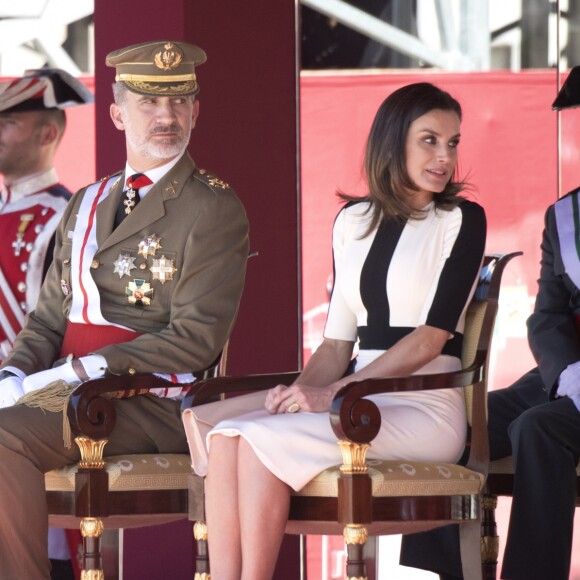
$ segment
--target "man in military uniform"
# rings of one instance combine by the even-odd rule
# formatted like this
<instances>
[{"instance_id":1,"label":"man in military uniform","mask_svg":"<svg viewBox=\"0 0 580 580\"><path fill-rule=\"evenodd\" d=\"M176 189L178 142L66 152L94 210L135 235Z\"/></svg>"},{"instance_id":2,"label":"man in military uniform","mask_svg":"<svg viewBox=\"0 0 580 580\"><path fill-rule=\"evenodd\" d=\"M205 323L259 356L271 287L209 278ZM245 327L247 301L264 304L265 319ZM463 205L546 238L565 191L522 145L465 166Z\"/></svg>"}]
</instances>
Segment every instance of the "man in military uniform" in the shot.
<instances>
[{"instance_id":1,"label":"man in military uniform","mask_svg":"<svg viewBox=\"0 0 580 580\"><path fill-rule=\"evenodd\" d=\"M10 353L0 368L0 392L7 390L15 398L35 392L56 380L72 383L110 373L161 372L188 379L191 373L207 367L218 357L231 331L242 293L248 249L248 224L244 209L233 190L225 182L197 167L185 149L199 112L196 67L206 61L204 50L189 44L169 41L144 43L109 53L106 63L117 70L111 118L117 129L125 132L127 158L124 170L77 192L68 205L57 229L54 258L35 310L31 312ZM78 449L63 447L62 414L22 404L0 409L0 578L47 579L50 566L46 551L47 510L44 489L44 472L79 460ZM106 454L150 452L188 452L177 399L182 388L171 382L155 396L140 396L116 400L117 424L106 448Z\"/></svg>"},{"instance_id":2,"label":"man in military uniform","mask_svg":"<svg viewBox=\"0 0 580 580\"><path fill-rule=\"evenodd\" d=\"M60 184L54 165L54 158L66 127L66 108L93 102L93 95L82 83L61 69L28 70L23 77L0 83L0 172L3 176L0 197L0 229L5 239L0 256L0 361L9 354L15 337L22 328L27 313L35 308L42 282L52 259L55 231L72 192ZM49 552L53 568L52 579L72 578L72 569L63 530L51 530L49 534ZM7 406L15 400L7 391L8 400L3 399L4 394L0 393L1 406Z\"/></svg>"}]
</instances>

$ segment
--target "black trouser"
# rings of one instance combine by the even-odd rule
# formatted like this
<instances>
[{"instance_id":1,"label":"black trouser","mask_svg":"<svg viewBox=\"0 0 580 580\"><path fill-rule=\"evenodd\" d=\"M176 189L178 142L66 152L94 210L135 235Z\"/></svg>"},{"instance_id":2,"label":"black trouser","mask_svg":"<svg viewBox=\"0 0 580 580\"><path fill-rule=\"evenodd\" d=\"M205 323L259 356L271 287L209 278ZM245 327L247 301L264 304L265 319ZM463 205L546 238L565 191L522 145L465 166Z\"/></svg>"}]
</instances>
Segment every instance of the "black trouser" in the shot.
<instances>
[{"instance_id":1,"label":"black trouser","mask_svg":"<svg viewBox=\"0 0 580 580\"><path fill-rule=\"evenodd\" d=\"M548 402L538 372L531 371L510 387L489 392L489 422L490 456L493 460L512 454L514 463L515 477L509 528L501 577L511 580L568 580L569 574L576 492L576 465L580 450L580 414L571 400L566 398ZM462 578L457 526L448 526L435 531L405 536L402 544L401 564Z\"/></svg>"}]
</instances>

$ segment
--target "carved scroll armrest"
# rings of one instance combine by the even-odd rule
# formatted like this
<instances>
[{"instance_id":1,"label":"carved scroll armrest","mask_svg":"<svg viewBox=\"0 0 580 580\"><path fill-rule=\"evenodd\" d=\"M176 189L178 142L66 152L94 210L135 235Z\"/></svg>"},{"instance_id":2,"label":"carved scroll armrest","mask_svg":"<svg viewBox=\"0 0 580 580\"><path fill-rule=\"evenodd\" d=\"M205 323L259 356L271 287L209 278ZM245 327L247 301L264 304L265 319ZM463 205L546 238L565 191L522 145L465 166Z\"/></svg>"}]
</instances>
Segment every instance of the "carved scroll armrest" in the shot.
<instances>
[{"instance_id":1,"label":"carved scroll armrest","mask_svg":"<svg viewBox=\"0 0 580 580\"><path fill-rule=\"evenodd\" d=\"M150 373L129 375L109 375L101 378L88 380L78 385L74 390L69 400L67 414L73 434L77 436L82 435L97 440L106 439L114 429L116 419L116 415L112 400L114 393L125 393L126 397L133 393L145 394L150 389L174 386L171 382ZM183 387L193 387L196 383L179 385Z\"/></svg>"},{"instance_id":2,"label":"carved scroll armrest","mask_svg":"<svg viewBox=\"0 0 580 580\"><path fill-rule=\"evenodd\" d=\"M370 443L377 435L380 429L381 417L379 408L370 400L363 397L383 393L417 391L464 387L479 383L483 380L484 362L478 355L475 362L465 369L446 373L440 373L402 377L366 379L349 383L339 390L332 401L330 413L331 426L339 440L347 440L357 443Z\"/></svg>"}]
</instances>

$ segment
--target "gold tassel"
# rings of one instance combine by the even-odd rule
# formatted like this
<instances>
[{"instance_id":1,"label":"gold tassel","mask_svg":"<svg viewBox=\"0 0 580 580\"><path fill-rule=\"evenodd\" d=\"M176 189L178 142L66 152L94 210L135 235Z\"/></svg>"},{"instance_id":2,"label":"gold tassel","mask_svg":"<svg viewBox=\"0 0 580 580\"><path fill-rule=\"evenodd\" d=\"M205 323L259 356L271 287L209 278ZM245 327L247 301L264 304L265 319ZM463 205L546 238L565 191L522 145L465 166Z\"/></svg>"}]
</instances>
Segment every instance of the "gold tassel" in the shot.
<instances>
[{"instance_id":1,"label":"gold tassel","mask_svg":"<svg viewBox=\"0 0 580 580\"><path fill-rule=\"evenodd\" d=\"M49 384L45 387L23 395L16 403L21 404L34 408L39 408L45 411L58 413L63 412L63 438L65 447L70 448L72 444L72 436L71 429L67 414L67 408L69 400L77 383L70 384L62 380L56 380Z\"/></svg>"}]
</instances>

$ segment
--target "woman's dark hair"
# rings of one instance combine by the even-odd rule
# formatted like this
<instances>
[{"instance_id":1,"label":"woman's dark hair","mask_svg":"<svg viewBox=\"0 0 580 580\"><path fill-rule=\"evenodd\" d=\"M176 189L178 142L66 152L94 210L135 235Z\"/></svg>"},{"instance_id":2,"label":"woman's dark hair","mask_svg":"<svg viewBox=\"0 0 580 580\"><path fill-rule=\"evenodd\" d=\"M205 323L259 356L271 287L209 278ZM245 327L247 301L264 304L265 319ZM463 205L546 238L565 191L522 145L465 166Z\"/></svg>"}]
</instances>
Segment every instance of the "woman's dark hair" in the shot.
<instances>
[{"instance_id":1,"label":"woman's dark hair","mask_svg":"<svg viewBox=\"0 0 580 580\"><path fill-rule=\"evenodd\" d=\"M363 198L338 193L344 201L358 201L365 200L371 202L372 219L367 233L373 230L382 219L397 218L402 219L421 218L421 214L409 204L406 191L418 189L408 175L406 164L406 140L410 126L416 119L433 110L454 111L461 121L462 113L460 103L449 94L430 83L423 82L408 85L396 90L383 101L374 119L366 145L364 169L369 189L368 195ZM463 181L455 181L455 171L443 191L434 193L434 204L437 209L449 210L458 205L461 199L458 194L467 186Z\"/></svg>"}]
</instances>

